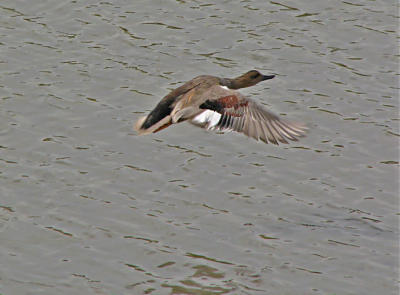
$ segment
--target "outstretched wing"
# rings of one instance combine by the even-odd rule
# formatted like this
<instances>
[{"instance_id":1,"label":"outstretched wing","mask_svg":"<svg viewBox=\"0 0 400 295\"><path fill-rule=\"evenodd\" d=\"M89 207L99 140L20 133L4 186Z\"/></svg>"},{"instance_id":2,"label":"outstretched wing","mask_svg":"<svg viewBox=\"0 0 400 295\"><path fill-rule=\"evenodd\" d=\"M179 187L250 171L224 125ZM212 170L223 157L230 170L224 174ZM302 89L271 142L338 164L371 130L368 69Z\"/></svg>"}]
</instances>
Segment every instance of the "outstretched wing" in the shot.
<instances>
[{"instance_id":1,"label":"outstretched wing","mask_svg":"<svg viewBox=\"0 0 400 295\"><path fill-rule=\"evenodd\" d=\"M245 97L238 92L226 91L227 95L208 100L201 104L200 108L205 110L200 114L192 119L192 123L196 124L208 129L229 130L240 132L257 140L261 140L267 143L279 144L279 142L288 144L288 140L297 141L297 137L303 136L307 128L301 124L288 122L281 119L277 116L252 100Z\"/></svg>"}]
</instances>

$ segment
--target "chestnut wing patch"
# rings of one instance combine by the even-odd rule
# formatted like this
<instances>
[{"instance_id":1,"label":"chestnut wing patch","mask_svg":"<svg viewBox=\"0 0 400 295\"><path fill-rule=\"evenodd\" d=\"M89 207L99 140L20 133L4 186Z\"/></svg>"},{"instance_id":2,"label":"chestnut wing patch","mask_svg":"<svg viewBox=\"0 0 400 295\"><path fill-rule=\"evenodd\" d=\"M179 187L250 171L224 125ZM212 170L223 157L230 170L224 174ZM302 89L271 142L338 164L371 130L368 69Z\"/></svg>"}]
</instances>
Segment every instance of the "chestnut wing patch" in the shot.
<instances>
[{"instance_id":1,"label":"chestnut wing patch","mask_svg":"<svg viewBox=\"0 0 400 295\"><path fill-rule=\"evenodd\" d=\"M239 98L235 95L231 95L223 97L222 97L217 100L224 108L233 108L236 110L241 107L244 107L248 105L248 101L243 100L239 100Z\"/></svg>"},{"instance_id":2,"label":"chestnut wing patch","mask_svg":"<svg viewBox=\"0 0 400 295\"><path fill-rule=\"evenodd\" d=\"M208 100L202 104L200 106L201 109L207 109L218 112L218 113L223 114L229 112L230 109L236 111L240 108L246 107L248 105L248 101L239 99L236 95L229 95L217 99L215 100Z\"/></svg>"}]
</instances>

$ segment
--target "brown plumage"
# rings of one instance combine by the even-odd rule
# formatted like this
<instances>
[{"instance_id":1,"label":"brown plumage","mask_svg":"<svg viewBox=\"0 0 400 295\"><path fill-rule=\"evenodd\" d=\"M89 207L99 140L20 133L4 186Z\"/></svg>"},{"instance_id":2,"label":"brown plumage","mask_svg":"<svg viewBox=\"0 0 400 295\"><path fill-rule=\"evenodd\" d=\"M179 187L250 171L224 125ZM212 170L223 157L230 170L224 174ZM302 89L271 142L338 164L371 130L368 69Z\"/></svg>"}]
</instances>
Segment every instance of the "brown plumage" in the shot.
<instances>
[{"instance_id":1,"label":"brown plumage","mask_svg":"<svg viewBox=\"0 0 400 295\"><path fill-rule=\"evenodd\" d=\"M254 85L264 80L273 79L273 75L269 76L263 75L257 71L253 70L233 79L220 78L213 76L199 76L172 91L159 102L149 115L141 118L135 123L135 129L139 135L157 132L173 124L188 120L191 123L204 128L222 130L231 130L243 133L248 136L266 143L288 143L288 140L297 141L297 137L303 136L307 128L302 124L286 122L254 101L244 96L236 90Z\"/></svg>"}]
</instances>

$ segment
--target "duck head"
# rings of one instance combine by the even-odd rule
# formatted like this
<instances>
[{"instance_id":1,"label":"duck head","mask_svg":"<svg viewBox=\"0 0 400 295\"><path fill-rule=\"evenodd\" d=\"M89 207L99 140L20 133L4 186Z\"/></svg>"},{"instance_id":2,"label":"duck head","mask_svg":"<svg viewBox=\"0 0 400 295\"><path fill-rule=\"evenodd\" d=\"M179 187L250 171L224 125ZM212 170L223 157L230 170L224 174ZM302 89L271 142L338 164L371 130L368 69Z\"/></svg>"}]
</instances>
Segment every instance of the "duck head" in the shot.
<instances>
[{"instance_id":1,"label":"duck head","mask_svg":"<svg viewBox=\"0 0 400 295\"><path fill-rule=\"evenodd\" d=\"M229 81L226 86L231 89L238 89L252 86L262 81L271 79L275 77L275 75L264 75L259 72L256 70L252 70L238 77L231 79L225 79Z\"/></svg>"}]
</instances>

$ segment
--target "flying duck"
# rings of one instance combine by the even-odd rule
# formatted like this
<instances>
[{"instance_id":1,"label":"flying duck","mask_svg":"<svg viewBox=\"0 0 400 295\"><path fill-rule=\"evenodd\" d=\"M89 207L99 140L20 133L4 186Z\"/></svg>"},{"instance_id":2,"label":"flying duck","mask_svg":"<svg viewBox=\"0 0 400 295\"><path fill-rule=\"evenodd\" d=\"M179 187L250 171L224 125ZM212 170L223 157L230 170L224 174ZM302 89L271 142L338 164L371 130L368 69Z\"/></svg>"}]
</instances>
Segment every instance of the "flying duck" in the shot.
<instances>
[{"instance_id":1,"label":"flying duck","mask_svg":"<svg viewBox=\"0 0 400 295\"><path fill-rule=\"evenodd\" d=\"M198 76L167 94L147 116L139 118L134 127L138 134L142 135L157 132L173 124L188 121L197 126L210 130L233 131L240 132L257 140L278 145L280 143L288 143L288 140L297 141L297 137L303 136L307 128L302 124L289 122L281 119L276 115L251 99L241 94L238 89L255 85L260 82L274 78L274 75L264 75L254 69L234 79L205 75Z\"/></svg>"}]
</instances>

